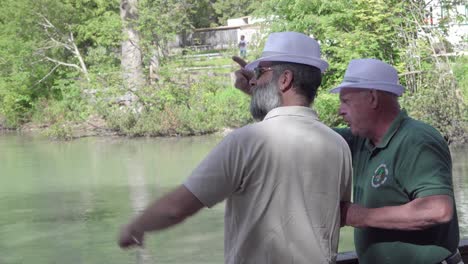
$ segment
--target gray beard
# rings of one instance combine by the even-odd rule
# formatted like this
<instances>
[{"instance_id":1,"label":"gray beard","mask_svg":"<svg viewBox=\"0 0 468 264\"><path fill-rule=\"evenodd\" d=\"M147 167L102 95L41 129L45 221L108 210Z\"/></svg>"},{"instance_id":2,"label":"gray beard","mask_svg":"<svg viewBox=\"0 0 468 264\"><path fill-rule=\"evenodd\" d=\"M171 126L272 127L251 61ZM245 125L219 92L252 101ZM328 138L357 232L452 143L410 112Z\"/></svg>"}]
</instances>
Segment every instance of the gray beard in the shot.
<instances>
[{"instance_id":1,"label":"gray beard","mask_svg":"<svg viewBox=\"0 0 468 264\"><path fill-rule=\"evenodd\" d=\"M267 113L273 109L281 106L282 102L281 95L278 87L274 81L268 83L260 86L255 86L252 90L252 94L250 106L250 111L252 115L255 120L259 121L263 120Z\"/></svg>"}]
</instances>

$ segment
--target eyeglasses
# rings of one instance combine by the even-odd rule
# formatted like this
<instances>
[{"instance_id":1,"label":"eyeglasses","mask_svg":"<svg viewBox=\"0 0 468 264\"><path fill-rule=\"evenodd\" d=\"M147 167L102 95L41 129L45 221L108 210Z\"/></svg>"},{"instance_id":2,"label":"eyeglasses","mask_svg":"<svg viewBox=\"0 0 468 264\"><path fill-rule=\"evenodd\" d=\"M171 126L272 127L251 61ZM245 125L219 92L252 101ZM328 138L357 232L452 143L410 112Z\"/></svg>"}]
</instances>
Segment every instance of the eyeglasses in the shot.
<instances>
[{"instance_id":1,"label":"eyeglasses","mask_svg":"<svg viewBox=\"0 0 468 264\"><path fill-rule=\"evenodd\" d=\"M268 71L272 71L274 69L270 67L255 67L254 70L254 74L256 79L259 79L262 74Z\"/></svg>"}]
</instances>

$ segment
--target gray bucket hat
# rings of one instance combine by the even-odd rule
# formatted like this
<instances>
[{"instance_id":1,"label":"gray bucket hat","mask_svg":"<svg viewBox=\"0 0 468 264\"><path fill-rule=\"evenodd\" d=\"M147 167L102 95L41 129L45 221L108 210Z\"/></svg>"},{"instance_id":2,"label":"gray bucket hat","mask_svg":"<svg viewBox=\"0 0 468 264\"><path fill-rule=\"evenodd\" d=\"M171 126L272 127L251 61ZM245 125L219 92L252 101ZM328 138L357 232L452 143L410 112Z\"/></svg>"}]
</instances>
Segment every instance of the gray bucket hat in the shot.
<instances>
[{"instance_id":1,"label":"gray bucket hat","mask_svg":"<svg viewBox=\"0 0 468 264\"><path fill-rule=\"evenodd\" d=\"M352 88L373 89L385 91L392 93L398 96L401 96L405 89L402 85L400 85L397 71L394 67L386 63L376 59L355 59L350 62L344 76L343 82L338 86L329 91L332 93L339 93L344 88Z\"/></svg>"},{"instance_id":2,"label":"gray bucket hat","mask_svg":"<svg viewBox=\"0 0 468 264\"><path fill-rule=\"evenodd\" d=\"M295 32L279 32L270 34L267 40L261 57L245 66L246 70L253 70L261 61L271 61L286 62L302 64L313 66L320 69L322 73L328 68L328 63L324 60L321 59L321 55L320 46L316 40L304 34Z\"/></svg>"}]
</instances>

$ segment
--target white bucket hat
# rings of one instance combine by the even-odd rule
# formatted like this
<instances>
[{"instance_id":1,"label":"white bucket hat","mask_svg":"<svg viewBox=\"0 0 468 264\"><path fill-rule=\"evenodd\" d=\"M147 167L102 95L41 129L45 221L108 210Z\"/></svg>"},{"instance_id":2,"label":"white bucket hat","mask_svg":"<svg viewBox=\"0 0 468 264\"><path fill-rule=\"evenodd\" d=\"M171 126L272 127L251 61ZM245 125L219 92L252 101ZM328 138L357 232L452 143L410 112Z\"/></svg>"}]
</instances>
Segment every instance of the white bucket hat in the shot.
<instances>
[{"instance_id":1,"label":"white bucket hat","mask_svg":"<svg viewBox=\"0 0 468 264\"><path fill-rule=\"evenodd\" d=\"M354 88L373 89L385 91L392 93L400 97L404 91L404 87L400 85L397 71L394 67L386 63L376 59L355 59L350 62L344 76L343 82L337 87L329 91L332 93L339 93L344 88Z\"/></svg>"},{"instance_id":2,"label":"white bucket hat","mask_svg":"<svg viewBox=\"0 0 468 264\"><path fill-rule=\"evenodd\" d=\"M320 58L321 56L320 47L317 41L303 34L295 32L279 32L270 34L267 40L261 57L245 66L246 70L253 70L260 62L265 61L286 62L302 64L313 66L320 69L322 73L328 68L328 63Z\"/></svg>"}]
</instances>

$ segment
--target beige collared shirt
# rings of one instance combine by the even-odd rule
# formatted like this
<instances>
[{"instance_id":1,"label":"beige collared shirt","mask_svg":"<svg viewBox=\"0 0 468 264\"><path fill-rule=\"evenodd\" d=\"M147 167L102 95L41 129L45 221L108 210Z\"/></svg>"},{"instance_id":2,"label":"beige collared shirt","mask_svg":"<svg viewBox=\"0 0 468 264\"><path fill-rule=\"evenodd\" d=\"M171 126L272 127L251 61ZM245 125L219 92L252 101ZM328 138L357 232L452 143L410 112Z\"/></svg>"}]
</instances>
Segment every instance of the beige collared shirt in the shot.
<instances>
[{"instance_id":1,"label":"beige collared shirt","mask_svg":"<svg viewBox=\"0 0 468 264\"><path fill-rule=\"evenodd\" d=\"M320 122L312 108L293 106L276 108L269 112L263 121L236 130L224 138L198 166L184 184L201 202L210 207L227 198L225 218L225 262L230 264L251 263L259 264L266 263L296 264L301 263L335 263L340 225L340 201L350 201L352 172L351 155L347 144L342 137Z\"/></svg>"}]
</instances>

